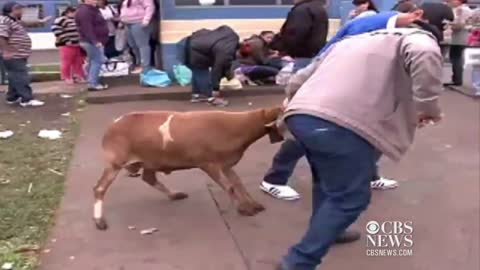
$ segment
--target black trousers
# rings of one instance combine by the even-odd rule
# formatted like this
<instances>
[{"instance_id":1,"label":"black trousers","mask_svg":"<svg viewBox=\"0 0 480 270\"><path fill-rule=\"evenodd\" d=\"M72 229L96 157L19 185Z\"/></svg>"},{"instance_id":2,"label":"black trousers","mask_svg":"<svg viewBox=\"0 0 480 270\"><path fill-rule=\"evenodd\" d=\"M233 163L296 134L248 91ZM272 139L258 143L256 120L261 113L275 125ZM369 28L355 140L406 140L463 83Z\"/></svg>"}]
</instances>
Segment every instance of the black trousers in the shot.
<instances>
[{"instance_id":1,"label":"black trousers","mask_svg":"<svg viewBox=\"0 0 480 270\"><path fill-rule=\"evenodd\" d=\"M464 46L460 45L451 45L450 50L450 59L452 66L452 70L453 74L452 79L452 83L456 85L462 85L463 79L463 67L464 63L463 58Z\"/></svg>"},{"instance_id":2,"label":"black trousers","mask_svg":"<svg viewBox=\"0 0 480 270\"><path fill-rule=\"evenodd\" d=\"M30 86L30 80L29 71L27 65L27 59L13 59L7 60L3 60L8 78L8 89L6 95L6 100L12 102L20 99L21 102L28 102L33 99L32 89Z\"/></svg>"}]
</instances>

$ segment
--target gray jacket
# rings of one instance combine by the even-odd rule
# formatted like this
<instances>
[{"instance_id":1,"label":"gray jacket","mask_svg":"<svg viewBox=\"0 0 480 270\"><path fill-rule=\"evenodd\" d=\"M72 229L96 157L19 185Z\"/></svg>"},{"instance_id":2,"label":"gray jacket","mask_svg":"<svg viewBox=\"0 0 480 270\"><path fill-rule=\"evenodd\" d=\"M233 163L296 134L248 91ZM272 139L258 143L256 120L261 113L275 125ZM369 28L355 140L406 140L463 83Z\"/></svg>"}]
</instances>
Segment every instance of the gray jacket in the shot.
<instances>
[{"instance_id":1,"label":"gray jacket","mask_svg":"<svg viewBox=\"0 0 480 270\"><path fill-rule=\"evenodd\" d=\"M437 99L442 89L442 58L439 47L433 36L423 30L402 28L377 31L348 38L335 44L318 59L292 77L286 90L291 99L286 108L285 118L297 114L313 115L333 122L355 132L392 159L399 160L413 142L417 120L417 113L422 112L432 116L439 116L441 112Z\"/></svg>"}]
</instances>

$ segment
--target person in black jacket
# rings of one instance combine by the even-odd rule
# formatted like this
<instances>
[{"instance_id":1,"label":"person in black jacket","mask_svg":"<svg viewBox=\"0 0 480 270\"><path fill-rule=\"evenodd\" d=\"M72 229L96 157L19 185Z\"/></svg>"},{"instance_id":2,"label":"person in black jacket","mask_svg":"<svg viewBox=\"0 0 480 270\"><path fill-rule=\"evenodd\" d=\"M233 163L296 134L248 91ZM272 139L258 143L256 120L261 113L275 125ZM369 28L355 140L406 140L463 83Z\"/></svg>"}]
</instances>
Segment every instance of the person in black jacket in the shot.
<instances>
[{"instance_id":1,"label":"person in black jacket","mask_svg":"<svg viewBox=\"0 0 480 270\"><path fill-rule=\"evenodd\" d=\"M222 26L214 30L202 29L193 33L191 36L186 39L185 50L185 64L191 69L193 74L192 81L192 97L191 102L208 102L213 105L218 106L224 106L229 105L227 101L220 97L219 87L221 79L226 76L229 79L233 78L231 67L236 55L236 51L239 46L239 37L229 26Z\"/></svg>"},{"instance_id":2,"label":"person in black jacket","mask_svg":"<svg viewBox=\"0 0 480 270\"><path fill-rule=\"evenodd\" d=\"M325 0L295 0L295 5L290 11L285 22L282 27L279 35L272 45L272 48L283 52L295 59L295 66L294 71L304 67L310 63L311 58L313 58L326 43L328 32L328 15L325 7Z\"/></svg>"},{"instance_id":3,"label":"person in black jacket","mask_svg":"<svg viewBox=\"0 0 480 270\"><path fill-rule=\"evenodd\" d=\"M437 27L441 34L441 39L438 41L443 41L444 37L443 32L445 29L445 21L454 21L454 15L453 11L449 6L444 3L425 2L427 3L422 4L421 8L423 9L425 19L427 19L429 23Z\"/></svg>"}]
</instances>

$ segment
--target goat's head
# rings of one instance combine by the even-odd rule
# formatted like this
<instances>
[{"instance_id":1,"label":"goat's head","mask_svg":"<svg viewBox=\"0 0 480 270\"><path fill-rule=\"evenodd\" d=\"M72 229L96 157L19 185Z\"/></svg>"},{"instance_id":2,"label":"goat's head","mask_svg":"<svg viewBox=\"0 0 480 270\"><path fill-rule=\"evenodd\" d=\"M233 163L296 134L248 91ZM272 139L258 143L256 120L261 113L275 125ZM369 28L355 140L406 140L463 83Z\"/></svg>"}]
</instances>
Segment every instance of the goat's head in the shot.
<instances>
[{"instance_id":1,"label":"goat's head","mask_svg":"<svg viewBox=\"0 0 480 270\"><path fill-rule=\"evenodd\" d=\"M282 133L279 129L279 123L282 119L283 115L283 108L281 107L275 107L273 108L263 109L264 122L267 133L269 136L271 142L274 143L278 142L283 141L283 138Z\"/></svg>"}]
</instances>

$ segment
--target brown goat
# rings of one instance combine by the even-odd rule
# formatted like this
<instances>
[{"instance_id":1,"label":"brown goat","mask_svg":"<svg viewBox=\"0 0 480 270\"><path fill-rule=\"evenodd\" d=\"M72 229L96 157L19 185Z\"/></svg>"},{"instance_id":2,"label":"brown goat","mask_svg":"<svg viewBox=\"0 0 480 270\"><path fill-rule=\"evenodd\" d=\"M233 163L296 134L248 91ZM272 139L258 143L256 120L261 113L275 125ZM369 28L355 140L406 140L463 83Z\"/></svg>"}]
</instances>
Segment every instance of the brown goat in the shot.
<instances>
[{"instance_id":1,"label":"brown goat","mask_svg":"<svg viewBox=\"0 0 480 270\"><path fill-rule=\"evenodd\" d=\"M136 112L125 115L117 119L109 128L103 138L103 149L106 161L106 165L103 174L94 189L95 202L94 209L94 217L97 228L101 230L107 229L107 224L103 216L103 205L104 195L123 167L132 174L136 174L143 168L142 179L148 184L164 193L172 200L180 200L188 197L186 193L172 191L156 179L156 171L168 174L176 170L199 168L206 173L228 193L233 200L237 201L237 211L243 215L254 215L266 209L251 197L243 185L239 177L232 168L238 163L246 150L250 145L268 133L273 134L277 132L275 122L282 112L282 108L273 108L242 112L204 111L190 112L156 111Z\"/></svg>"}]
</instances>

